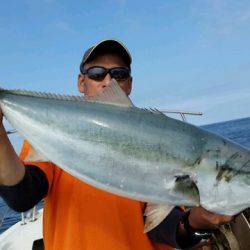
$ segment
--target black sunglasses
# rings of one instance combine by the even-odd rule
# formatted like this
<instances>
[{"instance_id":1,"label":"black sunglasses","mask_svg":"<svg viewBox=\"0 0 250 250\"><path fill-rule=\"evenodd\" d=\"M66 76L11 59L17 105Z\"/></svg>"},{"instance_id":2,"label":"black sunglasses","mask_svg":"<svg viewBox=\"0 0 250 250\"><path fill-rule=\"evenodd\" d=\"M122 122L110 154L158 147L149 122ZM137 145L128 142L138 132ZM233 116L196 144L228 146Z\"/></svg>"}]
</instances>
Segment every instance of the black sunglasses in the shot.
<instances>
[{"instance_id":1,"label":"black sunglasses","mask_svg":"<svg viewBox=\"0 0 250 250\"><path fill-rule=\"evenodd\" d=\"M97 80L103 80L108 73L109 73L111 77L118 81L122 81L127 80L130 76L130 69L127 67L115 67L107 69L107 68L100 66L94 66L87 69L81 69L81 73L83 74L87 74L90 79Z\"/></svg>"}]
</instances>

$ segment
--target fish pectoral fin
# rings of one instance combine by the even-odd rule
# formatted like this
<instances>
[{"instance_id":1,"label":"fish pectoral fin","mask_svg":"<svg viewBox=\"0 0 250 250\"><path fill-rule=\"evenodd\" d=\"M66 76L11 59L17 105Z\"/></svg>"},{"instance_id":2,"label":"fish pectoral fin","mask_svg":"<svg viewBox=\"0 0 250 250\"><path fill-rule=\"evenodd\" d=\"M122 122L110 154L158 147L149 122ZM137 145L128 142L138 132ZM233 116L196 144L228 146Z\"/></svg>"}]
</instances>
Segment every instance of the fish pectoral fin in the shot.
<instances>
[{"instance_id":1,"label":"fish pectoral fin","mask_svg":"<svg viewBox=\"0 0 250 250\"><path fill-rule=\"evenodd\" d=\"M28 153L24 159L25 162L47 162L48 160L46 158L36 151L32 145L29 145L29 151Z\"/></svg>"},{"instance_id":2,"label":"fish pectoral fin","mask_svg":"<svg viewBox=\"0 0 250 250\"><path fill-rule=\"evenodd\" d=\"M144 228L144 233L146 233L150 231L159 225L168 215L172 210L175 207L172 205L147 203L146 210L145 208L144 216L146 216Z\"/></svg>"},{"instance_id":3,"label":"fish pectoral fin","mask_svg":"<svg viewBox=\"0 0 250 250\"><path fill-rule=\"evenodd\" d=\"M171 195L175 195L176 199L181 199L184 203L182 204L189 204L194 206L200 204L199 191L197 187L195 181L188 175L183 173L179 175L176 175L174 179L168 179L168 185L169 183L168 190L173 194ZM147 203L147 205L144 214L146 217L144 229L145 234L146 233L150 231L156 227L167 217L174 207L171 203L171 205L165 204L157 204Z\"/></svg>"},{"instance_id":4,"label":"fish pectoral fin","mask_svg":"<svg viewBox=\"0 0 250 250\"><path fill-rule=\"evenodd\" d=\"M175 185L172 191L186 198L188 202L189 201L192 201L193 204L191 205L196 205L200 204L200 201L199 190L197 186L195 181L188 175L184 174L180 175L175 176Z\"/></svg>"},{"instance_id":5,"label":"fish pectoral fin","mask_svg":"<svg viewBox=\"0 0 250 250\"><path fill-rule=\"evenodd\" d=\"M91 97L85 97L85 100L90 101L98 102L107 104L111 104L119 106L130 107L135 107L130 99L121 88L115 79L111 79L110 84L102 91L104 92L98 93L98 94Z\"/></svg>"}]
</instances>

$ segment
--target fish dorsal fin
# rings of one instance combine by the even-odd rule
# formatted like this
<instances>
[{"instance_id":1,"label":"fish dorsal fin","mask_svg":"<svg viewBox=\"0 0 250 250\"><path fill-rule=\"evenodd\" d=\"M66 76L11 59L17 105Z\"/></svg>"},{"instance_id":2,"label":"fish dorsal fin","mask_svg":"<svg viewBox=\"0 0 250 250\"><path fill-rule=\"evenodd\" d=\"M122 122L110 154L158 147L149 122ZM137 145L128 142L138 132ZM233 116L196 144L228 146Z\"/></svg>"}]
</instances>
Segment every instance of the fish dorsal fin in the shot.
<instances>
[{"instance_id":1,"label":"fish dorsal fin","mask_svg":"<svg viewBox=\"0 0 250 250\"><path fill-rule=\"evenodd\" d=\"M165 115L165 114L159 110L155 108L144 108L145 111L148 111L154 114L158 114L166 116Z\"/></svg>"},{"instance_id":2,"label":"fish dorsal fin","mask_svg":"<svg viewBox=\"0 0 250 250\"><path fill-rule=\"evenodd\" d=\"M40 92L30 91L19 89L12 90L4 89L0 88L0 93L19 95L34 97L52 99L56 100L71 101L89 101L115 105L119 106L130 107L134 107L133 103L121 88L115 79L112 79L109 85L100 93L92 97L83 96L65 95L50 93Z\"/></svg>"},{"instance_id":3,"label":"fish dorsal fin","mask_svg":"<svg viewBox=\"0 0 250 250\"><path fill-rule=\"evenodd\" d=\"M96 95L92 97L87 97L86 95L85 99L88 101L98 102L102 103L115 105L119 106L130 107L134 107L133 103L121 88L115 79L113 79L109 82L111 83L105 88L103 92L99 93Z\"/></svg>"},{"instance_id":4,"label":"fish dorsal fin","mask_svg":"<svg viewBox=\"0 0 250 250\"><path fill-rule=\"evenodd\" d=\"M32 91L20 89L16 89L12 90L0 88L0 93L3 93L8 94L34 97L50 99L59 100L67 101L65 100L72 101L85 101L84 97L79 95L65 95L53 93L49 93L43 92Z\"/></svg>"}]
</instances>

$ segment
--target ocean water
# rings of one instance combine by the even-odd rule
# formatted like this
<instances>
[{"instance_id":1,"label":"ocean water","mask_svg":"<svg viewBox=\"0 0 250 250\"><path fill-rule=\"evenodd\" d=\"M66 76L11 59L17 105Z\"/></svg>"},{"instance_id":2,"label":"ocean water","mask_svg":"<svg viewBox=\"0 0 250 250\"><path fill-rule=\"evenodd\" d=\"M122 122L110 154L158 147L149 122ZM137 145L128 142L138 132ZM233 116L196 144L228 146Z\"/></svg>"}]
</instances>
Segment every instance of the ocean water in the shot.
<instances>
[{"instance_id":1,"label":"ocean water","mask_svg":"<svg viewBox=\"0 0 250 250\"><path fill-rule=\"evenodd\" d=\"M215 133L223 136L226 138L230 139L235 142L242 145L247 148L250 149L250 117L248 118L241 119L230 121L217 123L209 125L202 126L202 127Z\"/></svg>"},{"instance_id":2,"label":"ocean water","mask_svg":"<svg viewBox=\"0 0 250 250\"><path fill-rule=\"evenodd\" d=\"M238 143L249 149L250 149L250 117L247 118L213 124L209 125L201 126L205 129L221 135ZM0 197L0 234L14 224L20 220L21 216L20 214L8 208L4 201ZM20 150L21 144L21 139L16 137L17 138L11 138L17 152ZM39 203L39 208L42 208L42 203ZM1 219L4 218L4 220Z\"/></svg>"}]
</instances>

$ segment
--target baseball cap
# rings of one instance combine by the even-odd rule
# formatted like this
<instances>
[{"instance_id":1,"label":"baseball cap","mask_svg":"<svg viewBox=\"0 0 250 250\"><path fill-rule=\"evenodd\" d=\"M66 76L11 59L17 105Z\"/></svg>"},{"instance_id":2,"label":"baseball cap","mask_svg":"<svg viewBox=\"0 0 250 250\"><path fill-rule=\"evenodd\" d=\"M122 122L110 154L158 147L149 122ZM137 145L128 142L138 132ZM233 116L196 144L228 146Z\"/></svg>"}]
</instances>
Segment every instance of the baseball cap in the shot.
<instances>
[{"instance_id":1,"label":"baseball cap","mask_svg":"<svg viewBox=\"0 0 250 250\"><path fill-rule=\"evenodd\" d=\"M113 39L106 39L99 42L87 49L83 56L80 66L80 71L82 67L83 69L84 64L91 60L94 56L98 54L98 52L107 50L107 52L115 52L121 55L121 56L127 65L130 67L131 62L132 64L132 59L131 55L129 51L123 43L117 40Z\"/></svg>"}]
</instances>

